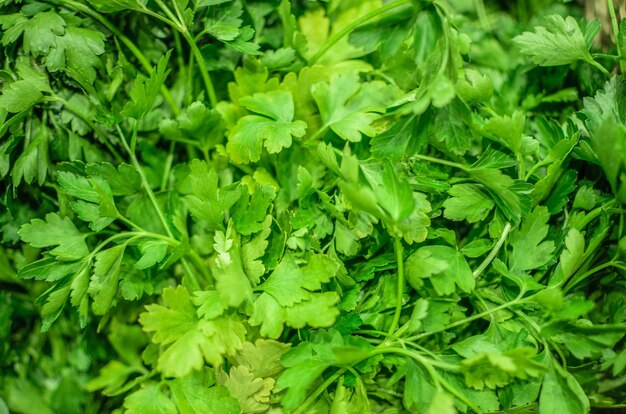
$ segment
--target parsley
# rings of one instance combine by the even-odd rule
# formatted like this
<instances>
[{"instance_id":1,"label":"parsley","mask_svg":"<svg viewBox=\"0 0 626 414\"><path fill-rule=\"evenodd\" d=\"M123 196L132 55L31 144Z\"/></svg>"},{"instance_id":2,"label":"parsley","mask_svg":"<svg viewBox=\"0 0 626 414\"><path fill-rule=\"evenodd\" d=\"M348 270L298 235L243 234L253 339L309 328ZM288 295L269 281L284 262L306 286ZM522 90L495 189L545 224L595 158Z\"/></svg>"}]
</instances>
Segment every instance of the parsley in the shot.
<instances>
[{"instance_id":1,"label":"parsley","mask_svg":"<svg viewBox=\"0 0 626 414\"><path fill-rule=\"evenodd\" d=\"M5 0L0 7L2 67L0 71L0 297L0 412L81 414L106 412L194 414L285 413L419 413L432 414L524 412L578 414L625 407L626 319L626 139L625 24L619 24L612 2L608 2L610 21L585 20L577 2L548 1L501 7L494 2L395 1L91 0ZM612 36L599 30L611 26Z\"/></svg>"}]
</instances>

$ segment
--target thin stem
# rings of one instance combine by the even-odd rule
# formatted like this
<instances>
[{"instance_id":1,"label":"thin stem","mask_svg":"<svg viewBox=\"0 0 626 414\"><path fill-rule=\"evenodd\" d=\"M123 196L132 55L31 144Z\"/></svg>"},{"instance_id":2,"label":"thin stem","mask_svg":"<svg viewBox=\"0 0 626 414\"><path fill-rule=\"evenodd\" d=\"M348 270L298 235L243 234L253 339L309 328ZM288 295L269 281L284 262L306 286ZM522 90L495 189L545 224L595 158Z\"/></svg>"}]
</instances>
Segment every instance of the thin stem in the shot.
<instances>
[{"instance_id":1,"label":"thin stem","mask_svg":"<svg viewBox=\"0 0 626 414\"><path fill-rule=\"evenodd\" d=\"M338 42L344 37L361 25L389 11L412 2L409 0L398 0L378 9L372 11L357 19L332 36L308 61L309 66L313 65Z\"/></svg>"},{"instance_id":2,"label":"thin stem","mask_svg":"<svg viewBox=\"0 0 626 414\"><path fill-rule=\"evenodd\" d=\"M593 53L592 56L595 60L595 58L609 59L616 60L622 58L618 55L614 55L601 53Z\"/></svg>"},{"instance_id":3,"label":"thin stem","mask_svg":"<svg viewBox=\"0 0 626 414\"><path fill-rule=\"evenodd\" d=\"M618 55L620 60L619 64L621 73L626 72L626 67L624 61L622 60L621 43L619 34L619 27L614 5L613 0L607 0L609 12L611 18L612 28L615 39Z\"/></svg>"},{"instance_id":4,"label":"thin stem","mask_svg":"<svg viewBox=\"0 0 626 414\"><path fill-rule=\"evenodd\" d=\"M178 19L170 9L164 4L162 0L155 0L155 2L161 9L166 15L168 19L169 19L175 24L176 28L180 30L183 26L184 22Z\"/></svg>"},{"instance_id":5,"label":"thin stem","mask_svg":"<svg viewBox=\"0 0 626 414\"><path fill-rule=\"evenodd\" d=\"M411 156L413 158L439 164L448 166L460 169L468 173L470 170L468 167L462 164L445 160L439 158L427 156L425 155L418 154Z\"/></svg>"},{"instance_id":6,"label":"thin stem","mask_svg":"<svg viewBox=\"0 0 626 414\"><path fill-rule=\"evenodd\" d=\"M337 371L323 382L294 412L293 410L293 414L300 414L306 412L306 410L331 384L344 374L347 370L346 368L342 368Z\"/></svg>"},{"instance_id":7,"label":"thin stem","mask_svg":"<svg viewBox=\"0 0 626 414\"><path fill-rule=\"evenodd\" d=\"M182 33L183 36L189 44L197 62L208 96L211 107L215 107L217 104L217 99L214 87L207 67L201 52L190 33L186 29Z\"/></svg>"},{"instance_id":8,"label":"thin stem","mask_svg":"<svg viewBox=\"0 0 626 414\"><path fill-rule=\"evenodd\" d=\"M166 159L160 187L160 191L165 191L167 187L167 183L173 162L176 143L175 141L171 141L168 153L167 159Z\"/></svg>"},{"instance_id":9,"label":"thin stem","mask_svg":"<svg viewBox=\"0 0 626 414\"><path fill-rule=\"evenodd\" d=\"M616 200L613 199L602 205L602 206L598 207L587 214L576 227L577 230L581 230L588 224L608 209L612 207L616 204Z\"/></svg>"},{"instance_id":10,"label":"thin stem","mask_svg":"<svg viewBox=\"0 0 626 414\"><path fill-rule=\"evenodd\" d=\"M490 263L494 260L505 241L507 236L511 229L511 223L507 222L504 227L501 235L498 241L489 254L479 266L473 273L474 278L476 278L488 267Z\"/></svg>"},{"instance_id":11,"label":"thin stem","mask_svg":"<svg viewBox=\"0 0 626 414\"><path fill-rule=\"evenodd\" d=\"M611 73L603 66L598 62L592 59L587 61L590 64L595 67L608 77L610 78L611 77Z\"/></svg>"},{"instance_id":12,"label":"thin stem","mask_svg":"<svg viewBox=\"0 0 626 414\"><path fill-rule=\"evenodd\" d=\"M166 219L159 205L155 195L139 162L135 153L131 149L127 142L125 137L119 125L116 126L123 145L131 158L131 162L139 174L143 185L150 200L164 229L169 237L174 238Z\"/></svg>"},{"instance_id":13,"label":"thin stem","mask_svg":"<svg viewBox=\"0 0 626 414\"><path fill-rule=\"evenodd\" d=\"M394 240L394 250L396 255L397 269L397 277L396 306L394 316L389 330L387 335L391 336L395 333L398 326L401 314L402 308L402 300L404 289L404 271L403 248L402 243L400 239L396 237Z\"/></svg>"},{"instance_id":14,"label":"thin stem","mask_svg":"<svg viewBox=\"0 0 626 414\"><path fill-rule=\"evenodd\" d=\"M321 127L314 133L308 138L301 143L305 147L312 145L314 142L316 140L322 135L325 133L328 128L328 125L324 125Z\"/></svg>"},{"instance_id":15,"label":"thin stem","mask_svg":"<svg viewBox=\"0 0 626 414\"><path fill-rule=\"evenodd\" d=\"M489 310L479 313L455 322L449 324L444 327L432 331L426 332L407 338L407 340L414 341L454 328L484 317L499 311L520 304L522 301L520 296L512 301L493 308Z\"/></svg>"},{"instance_id":16,"label":"thin stem","mask_svg":"<svg viewBox=\"0 0 626 414\"><path fill-rule=\"evenodd\" d=\"M626 266L618 262L612 260L607 262L606 262L595 267L591 269L579 276L571 279L564 289L564 293L568 292L576 285L589 277L602 270L607 268L612 267L623 270L626 270Z\"/></svg>"}]
</instances>

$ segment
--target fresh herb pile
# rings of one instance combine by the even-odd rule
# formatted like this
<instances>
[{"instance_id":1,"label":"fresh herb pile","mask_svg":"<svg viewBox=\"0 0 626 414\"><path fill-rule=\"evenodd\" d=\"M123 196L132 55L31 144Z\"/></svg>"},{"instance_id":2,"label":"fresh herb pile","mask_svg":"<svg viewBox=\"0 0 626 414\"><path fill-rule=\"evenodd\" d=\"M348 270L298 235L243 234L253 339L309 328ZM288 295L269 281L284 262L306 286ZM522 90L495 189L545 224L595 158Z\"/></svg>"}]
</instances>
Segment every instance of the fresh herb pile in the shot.
<instances>
[{"instance_id":1,"label":"fresh herb pile","mask_svg":"<svg viewBox=\"0 0 626 414\"><path fill-rule=\"evenodd\" d=\"M626 24L620 25L609 0L613 31L600 36L600 22L583 18L580 5L559 1L484 2L480 1L285 0L1 0L0 205L0 413L136 413L140 414L331 413L505 413L580 414L599 409L626 407L626 237L626 81L620 75L626 60Z\"/></svg>"}]
</instances>

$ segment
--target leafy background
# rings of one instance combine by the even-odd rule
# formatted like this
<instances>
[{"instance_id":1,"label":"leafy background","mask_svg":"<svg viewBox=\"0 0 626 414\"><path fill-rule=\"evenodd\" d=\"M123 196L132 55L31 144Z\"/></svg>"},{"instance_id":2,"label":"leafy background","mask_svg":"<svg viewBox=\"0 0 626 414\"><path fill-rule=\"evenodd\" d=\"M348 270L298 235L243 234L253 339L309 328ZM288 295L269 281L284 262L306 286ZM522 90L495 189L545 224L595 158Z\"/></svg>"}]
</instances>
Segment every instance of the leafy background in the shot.
<instances>
[{"instance_id":1,"label":"leafy background","mask_svg":"<svg viewBox=\"0 0 626 414\"><path fill-rule=\"evenodd\" d=\"M601 23L583 18L580 6L566 1L530 0L505 3L475 1L412 1L76 0L1 1L0 174L2 178L0 271L0 413L456 413L485 412L574 414L626 406L626 308L624 212L626 197L626 113L624 67L626 25L620 24L609 1L610 31L600 38Z\"/></svg>"}]
</instances>

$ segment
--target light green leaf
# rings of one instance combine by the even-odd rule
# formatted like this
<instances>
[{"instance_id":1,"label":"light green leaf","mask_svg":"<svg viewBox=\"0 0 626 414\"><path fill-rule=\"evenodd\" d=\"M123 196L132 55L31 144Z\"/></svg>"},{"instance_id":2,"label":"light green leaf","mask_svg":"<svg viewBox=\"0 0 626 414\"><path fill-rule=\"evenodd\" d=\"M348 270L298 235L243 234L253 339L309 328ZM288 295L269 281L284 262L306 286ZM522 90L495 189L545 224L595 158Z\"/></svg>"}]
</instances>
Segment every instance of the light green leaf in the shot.
<instances>
[{"instance_id":1,"label":"light green leaf","mask_svg":"<svg viewBox=\"0 0 626 414\"><path fill-rule=\"evenodd\" d=\"M61 218L57 213L47 213L45 220L35 219L28 224L24 224L18 232L22 240L34 247L40 248L57 246L49 252L61 260L74 260L82 258L88 254L89 250L85 242L85 235L79 232L78 230L68 217Z\"/></svg>"},{"instance_id":2,"label":"light green leaf","mask_svg":"<svg viewBox=\"0 0 626 414\"><path fill-rule=\"evenodd\" d=\"M446 246L426 246L420 248L406 259L406 267L407 279L417 290L421 285L421 279L429 279L439 295L448 295L455 292L455 284L464 292L470 292L474 289L475 281L470 268L466 260L462 254L453 248Z\"/></svg>"},{"instance_id":3,"label":"light green leaf","mask_svg":"<svg viewBox=\"0 0 626 414\"><path fill-rule=\"evenodd\" d=\"M238 414L241 412L237 400L231 396L226 388L222 386L217 386L209 387L213 381L204 380L202 371L199 373L194 373L181 378L174 379L168 383L174 401L180 414Z\"/></svg>"},{"instance_id":4,"label":"light green leaf","mask_svg":"<svg viewBox=\"0 0 626 414\"><path fill-rule=\"evenodd\" d=\"M448 192L452 197L448 198L443 204L444 210L444 217L457 221L466 220L470 223L474 223L485 219L494 207L494 202L482 192L479 186L472 184L458 184L451 187Z\"/></svg>"},{"instance_id":5,"label":"light green leaf","mask_svg":"<svg viewBox=\"0 0 626 414\"><path fill-rule=\"evenodd\" d=\"M169 72L168 68L168 64L170 56L170 52L168 52L160 58L157 66L152 69L148 78L141 74L138 75L134 82L130 92L131 101L126 104L122 110L121 115L133 118L138 120L147 115L154 105L157 96Z\"/></svg>"},{"instance_id":6,"label":"light green leaf","mask_svg":"<svg viewBox=\"0 0 626 414\"><path fill-rule=\"evenodd\" d=\"M580 385L572 375L568 371L564 369L553 358L548 358L549 369L544 378L539 401L539 414L550 414L558 412L564 414L576 414L589 412L590 407L588 398Z\"/></svg>"},{"instance_id":7,"label":"light green leaf","mask_svg":"<svg viewBox=\"0 0 626 414\"><path fill-rule=\"evenodd\" d=\"M122 244L97 253L95 257L94 273L89 284L89 292L94 301L92 306L94 314L99 315L104 315L111 308L118 289L121 265L126 245Z\"/></svg>"},{"instance_id":8,"label":"light green leaf","mask_svg":"<svg viewBox=\"0 0 626 414\"><path fill-rule=\"evenodd\" d=\"M553 257L555 246L553 241L543 241L548 233L549 227L548 222L550 215L546 207L542 206L537 206L529 215L523 223L518 231L512 233L509 240L513 251L509 257L510 270L514 271L518 270L525 271L539 268L547 264Z\"/></svg>"},{"instance_id":9,"label":"light green leaf","mask_svg":"<svg viewBox=\"0 0 626 414\"><path fill-rule=\"evenodd\" d=\"M534 32L526 32L514 38L514 41L522 53L526 55L536 64L542 66L554 66L571 64L579 60L587 61L588 62L593 61L589 49L579 25L573 17L569 16L565 18L559 15L551 15L545 18L544 26L540 26L536 27Z\"/></svg>"},{"instance_id":10,"label":"light green leaf","mask_svg":"<svg viewBox=\"0 0 626 414\"><path fill-rule=\"evenodd\" d=\"M146 306L147 311L140 315L139 320L146 332L154 332L153 341L160 344L164 350L158 358L157 368L166 376L183 377L195 370L199 370L204 364L205 359L208 363L215 365L221 365L223 361L223 355L234 355L241 347L245 333L245 328L238 318L230 316L208 320L198 317L188 292L183 286L175 288L169 287L163 290L162 294L165 305L153 304Z\"/></svg>"},{"instance_id":11,"label":"light green leaf","mask_svg":"<svg viewBox=\"0 0 626 414\"><path fill-rule=\"evenodd\" d=\"M127 396L124 401L124 405L127 414L176 414L177 412L175 404L167 397L163 391L163 386L155 382L149 382L144 384L141 389Z\"/></svg>"},{"instance_id":12,"label":"light green leaf","mask_svg":"<svg viewBox=\"0 0 626 414\"><path fill-rule=\"evenodd\" d=\"M257 93L252 96L241 98L240 103L251 111L261 115L247 115L240 119L237 124L230 132L227 147L228 153L235 162L244 164L259 161L261 156L263 145L271 153L278 153L284 148L291 147L292 137L302 137L305 133L307 125L304 121L294 120L294 107L292 95L289 91L278 90L265 93Z\"/></svg>"},{"instance_id":13,"label":"light green leaf","mask_svg":"<svg viewBox=\"0 0 626 414\"><path fill-rule=\"evenodd\" d=\"M34 85L28 81L24 80L19 80L9 84L9 86L2 91L2 95L0 95L0 108L1 108L11 113L16 113L24 111L28 109L40 101L43 96L39 89Z\"/></svg>"}]
</instances>

